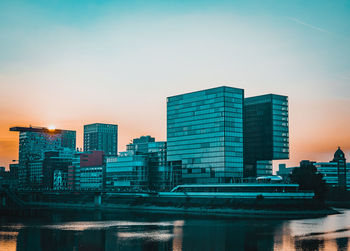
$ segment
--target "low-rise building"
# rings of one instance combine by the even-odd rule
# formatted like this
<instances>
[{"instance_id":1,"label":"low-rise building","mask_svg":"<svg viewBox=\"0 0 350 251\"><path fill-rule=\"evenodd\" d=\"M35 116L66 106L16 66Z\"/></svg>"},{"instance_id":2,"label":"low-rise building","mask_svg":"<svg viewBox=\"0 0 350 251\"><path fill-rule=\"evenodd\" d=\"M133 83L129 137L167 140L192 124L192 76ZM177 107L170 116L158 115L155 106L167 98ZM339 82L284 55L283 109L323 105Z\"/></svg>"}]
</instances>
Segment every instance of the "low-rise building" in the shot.
<instances>
[{"instance_id":1,"label":"low-rise building","mask_svg":"<svg viewBox=\"0 0 350 251\"><path fill-rule=\"evenodd\" d=\"M290 180L290 175L291 175L293 171L296 167L286 167L286 164L279 164L279 169L276 173L277 175L282 177L284 181L289 182Z\"/></svg>"},{"instance_id":2,"label":"low-rise building","mask_svg":"<svg viewBox=\"0 0 350 251\"><path fill-rule=\"evenodd\" d=\"M81 189L85 190L102 189L104 186L104 172L105 168L104 159L104 151L88 151L86 152L79 152L75 154L75 158L71 166L68 167L68 185L69 189L79 190Z\"/></svg>"},{"instance_id":3,"label":"low-rise building","mask_svg":"<svg viewBox=\"0 0 350 251\"><path fill-rule=\"evenodd\" d=\"M333 187L337 187L350 190L350 165L346 163L346 160L344 152L338 147L337 151L335 152L333 160L329 162L317 162L313 164L317 168L317 172L323 174L323 178L327 184Z\"/></svg>"},{"instance_id":4,"label":"low-rise building","mask_svg":"<svg viewBox=\"0 0 350 251\"><path fill-rule=\"evenodd\" d=\"M257 161L256 162L256 173L257 177L266 176L271 176L272 174L272 161L270 160L259 160Z\"/></svg>"},{"instance_id":5,"label":"low-rise building","mask_svg":"<svg viewBox=\"0 0 350 251\"><path fill-rule=\"evenodd\" d=\"M62 190L68 189L68 170L70 165L71 167L75 155L75 151L71 149L67 148L56 149L58 150L46 151L44 154L44 159L42 163L43 182L41 187L43 187L47 189Z\"/></svg>"},{"instance_id":6,"label":"low-rise building","mask_svg":"<svg viewBox=\"0 0 350 251\"><path fill-rule=\"evenodd\" d=\"M130 151L125 152L121 152L117 158L113 157L111 158L107 157L106 162L106 188L113 189L129 191L135 191L148 190L149 185L148 178L148 172L147 157L144 155L136 155Z\"/></svg>"},{"instance_id":7,"label":"low-rise building","mask_svg":"<svg viewBox=\"0 0 350 251\"><path fill-rule=\"evenodd\" d=\"M132 143L127 145L127 151L120 153L118 157L108 157L106 163L106 188L112 189L136 191L144 190L151 191L167 191L177 185L180 180L179 175L181 175L181 161L179 165L173 163L170 164L167 160L167 143L164 141L156 141L152 136L144 136L134 139Z\"/></svg>"}]
</instances>

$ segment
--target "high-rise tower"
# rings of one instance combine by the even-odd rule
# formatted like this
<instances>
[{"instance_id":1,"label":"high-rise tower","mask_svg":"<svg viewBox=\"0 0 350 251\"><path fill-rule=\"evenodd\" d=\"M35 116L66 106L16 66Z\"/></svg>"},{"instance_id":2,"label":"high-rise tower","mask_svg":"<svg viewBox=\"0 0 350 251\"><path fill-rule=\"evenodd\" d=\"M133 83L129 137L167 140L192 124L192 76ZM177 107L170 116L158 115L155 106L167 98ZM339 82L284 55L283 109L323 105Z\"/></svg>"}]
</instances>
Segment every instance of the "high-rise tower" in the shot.
<instances>
[{"instance_id":1,"label":"high-rise tower","mask_svg":"<svg viewBox=\"0 0 350 251\"><path fill-rule=\"evenodd\" d=\"M95 124L84 125L84 151L103 151L106 156L116 156L118 153L118 125L112 124L93 123Z\"/></svg>"}]
</instances>

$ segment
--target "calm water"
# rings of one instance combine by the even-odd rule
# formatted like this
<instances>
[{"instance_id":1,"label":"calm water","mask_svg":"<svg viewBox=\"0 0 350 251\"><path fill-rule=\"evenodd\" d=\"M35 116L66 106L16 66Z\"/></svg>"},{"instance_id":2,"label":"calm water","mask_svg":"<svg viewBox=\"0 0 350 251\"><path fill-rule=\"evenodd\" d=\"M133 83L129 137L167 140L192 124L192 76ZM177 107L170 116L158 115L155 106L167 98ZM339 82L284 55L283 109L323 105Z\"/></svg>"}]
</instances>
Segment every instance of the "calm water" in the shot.
<instances>
[{"instance_id":1,"label":"calm water","mask_svg":"<svg viewBox=\"0 0 350 251\"><path fill-rule=\"evenodd\" d=\"M291 220L236 220L181 217L169 217L154 215L143 216L136 214L117 213L75 212L34 212L30 216L0 217L0 250L102 250L172 250L176 251L185 250L198 250L202 251L209 250L350 250L350 210L344 210L342 214L315 219Z\"/></svg>"}]
</instances>

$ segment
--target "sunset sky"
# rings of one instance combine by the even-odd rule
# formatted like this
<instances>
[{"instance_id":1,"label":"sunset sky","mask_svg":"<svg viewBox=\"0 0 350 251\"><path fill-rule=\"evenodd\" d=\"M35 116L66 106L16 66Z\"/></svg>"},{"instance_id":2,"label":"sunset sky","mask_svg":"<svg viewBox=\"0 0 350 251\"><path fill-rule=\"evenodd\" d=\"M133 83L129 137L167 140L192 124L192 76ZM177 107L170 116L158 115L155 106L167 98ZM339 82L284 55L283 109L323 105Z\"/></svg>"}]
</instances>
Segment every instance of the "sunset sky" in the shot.
<instances>
[{"instance_id":1,"label":"sunset sky","mask_svg":"<svg viewBox=\"0 0 350 251\"><path fill-rule=\"evenodd\" d=\"M96 122L119 124L119 149L124 150L129 140L142 135L152 135L158 140L166 140L166 97L178 94L224 85L245 89L245 97L269 93L288 95L290 103L290 137L291 159L284 162L291 166L296 165L302 159L329 161L337 147L341 146L350 161L350 1L304 1L151 1L70 1L22 1L10 0L0 2L0 166L7 166L11 160L18 159L18 133L9 131L10 126L45 126L54 125L58 128L76 130L78 146L82 146L83 125Z\"/></svg>"}]
</instances>

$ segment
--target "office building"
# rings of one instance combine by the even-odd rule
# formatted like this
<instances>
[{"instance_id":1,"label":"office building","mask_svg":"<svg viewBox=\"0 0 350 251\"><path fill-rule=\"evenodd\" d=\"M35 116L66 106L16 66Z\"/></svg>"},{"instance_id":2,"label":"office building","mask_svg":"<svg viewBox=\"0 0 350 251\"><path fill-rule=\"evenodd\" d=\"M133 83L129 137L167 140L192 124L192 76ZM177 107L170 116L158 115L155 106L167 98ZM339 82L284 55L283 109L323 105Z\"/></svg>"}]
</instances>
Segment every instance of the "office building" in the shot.
<instances>
[{"instance_id":1,"label":"office building","mask_svg":"<svg viewBox=\"0 0 350 251\"><path fill-rule=\"evenodd\" d=\"M286 164L282 163L284 164L279 164L279 169L276 174L277 174L277 175L282 177L284 181L289 182L290 180L290 176L295 168L299 168L297 167L286 167Z\"/></svg>"},{"instance_id":2,"label":"office building","mask_svg":"<svg viewBox=\"0 0 350 251\"><path fill-rule=\"evenodd\" d=\"M257 177L266 176L271 176L273 174L272 161L270 160L258 160L257 162L256 160L256 165Z\"/></svg>"},{"instance_id":3,"label":"office building","mask_svg":"<svg viewBox=\"0 0 350 251\"><path fill-rule=\"evenodd\" d=\"M103 151L106 156L118 156L118 125L111 124L93 123L95 124L84 125L84 152L93 151Z\"/></svg>"},{"instance_id":4,"label":"office building","mask_svg":"<svg viewBox=\"0 0 350 251\"><path fill-rule=\"evenodd\" d=\"M104 185L104 172L105 168L104 159L104 151L92 151L90 152L85 152L80 154L80 189L86 190L97 189L102 189Z\"/></svg>"},{"instance_id":5,"label":"office building","mask_svg":"<svg viewBox=\"0 0 350 251\"><path fill-rule=\"evenodd\" d=\"M75 153L75 157L71 164L68 168L68 189L81 190L85 190L102 189L104 186L104 173L105 169L104 152L102 151L90 151L88 152L79 152Z\"/></svg>"},{"instance_id":6,"label":"office building","mask_svg":"<svg viewBox=\"0 0 350 251\"><path fill-rule=\"evenodd\" d=\"M327 184L331 186L332 187L336 187L340 188L345 189L345 188L350 189L350 169L348 164L346 164L346 160L344 152L339 148L335 152L333 160L329 162L318 162L314 163L314 165L317 169L318 172L323 174L323 178Z\"/></svg>"},{"instance_id":7,"label":"office building","mask_svg":"<svg viewBox=\"0 0 350 251\"><path fill-rule=\"evenodd\" d=\"M148 153L149 149L149 143L155 142L155 138L148 135L149 136L142 136L139 138L133 139L132 143L131 143L127 145L127 151L133 151L135 155L136 154L143 154Z\"/></svg>"},{"instance_id":8,"label":"office building","mask_svg":"<svg viewBox=\"0 0 350 251\"><path fill-rule=\"evenodd\" d=\"M111 189L116 189L120 191L137 191L148 190L149 183L148 182L148 174L147 157L144 155L135 155L132 151L127 152L121 152L118 157L106 157L106 188Z\"/></svg>"},{"instance_id":9,"label":"office building","mask_svg":"<svg viewBox=\"0 0 350 251\"><path fill-rule=\"evenodd\" d=\"M167 158L169 162L181 161L182 169L182 183L218 183L233 182L243 176L243 104L244 90L230 87L224 86L170 97L167 98Z\"/></svg>"},{"instance_id":10,"label":"office building","mask_svg":"<svg viewBox=\"0 0 350 251\"><path fill-rule=\"evenodd\" d=\"M50 129L42 127L12 127L9 131L16 131L20 132L19 137L19 157L18 170L19 186L23 188L28 187L37 187L42 181L43 174L41 170L40 164L43 160L45 151L48 151L64 147L74 150L76 146L76 132L74 131L57 129Z\"/></svg>"},{"instance_id":11,"label":"office building","mask_svg":"<svg viewBox=\"0 0 350 251\"><path fill-rule=\"evenodd\" d=\"M259 96L244 98L244 117L244 177L255 177L261 174L272 175L272 169L267 165L267 170L264 172L259 165L262 161L269 161L289 158L289 136L288 113L288 97L279 95L269 94Z\"/></svg>"},{"instance_id":12,"label":"office building","mask_svg":"<svg viewBox=\"0 0 350 251\"><path fill-rule=\"evenodd\" d=\"M106 169L106 187L115 189L139 191L141 190L154 191L168 191L178 184L178 177L173 172L172 165L169 164L167 160L167 143L163 141L155 141L155 138L148 136L143 136L133 140L132 143L127 145L127 151L121 153L117 158L113 157L107 158Z\"/></svg>"},{"instance_id":13,"label":"office building","mask_svg":"<svg viewBox=\"0 0 350 251\"><path fill-rule=\"evenodd\" d=\"M47 189L60 190L64 190L68 189L68 169L72 164L74 160L75 154L75 150L67 148L61 148L56 150L50 150L45 152L43 161L41 163L43 176L42 181L39 187L43 187Z\"/></svg>"}]
</instances>

